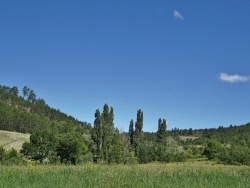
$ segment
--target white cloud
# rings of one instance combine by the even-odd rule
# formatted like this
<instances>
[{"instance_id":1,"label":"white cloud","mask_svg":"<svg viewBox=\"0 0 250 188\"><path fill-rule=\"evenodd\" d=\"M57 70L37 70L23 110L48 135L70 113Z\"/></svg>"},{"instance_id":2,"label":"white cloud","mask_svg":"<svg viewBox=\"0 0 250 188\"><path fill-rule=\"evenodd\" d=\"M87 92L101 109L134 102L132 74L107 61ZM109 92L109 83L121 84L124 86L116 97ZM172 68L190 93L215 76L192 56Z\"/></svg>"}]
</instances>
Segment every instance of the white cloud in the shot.
<instances>
[{"instance_id":1,"label":"white cloud","mask_svg":"<svg viewBox=\"0 0 250 188\"><path fill-rule=\"evenodd\" d=\"M174 17L177 19L183 20L184 18L181 13L176 10L174 10Z\"/></svg>"},{"instance_id":2,"label":"white cloud","mask_svg":"<svg viewBox=\"0 0 250 188\"><path fill-rule=\"evenodd\" d=\"M231 83L241 82L245 82L250 80L250 77L237 75L229 75L226 73L220 73L219 79L222 81L228 82Z\"/></svg>"}]
</instances>

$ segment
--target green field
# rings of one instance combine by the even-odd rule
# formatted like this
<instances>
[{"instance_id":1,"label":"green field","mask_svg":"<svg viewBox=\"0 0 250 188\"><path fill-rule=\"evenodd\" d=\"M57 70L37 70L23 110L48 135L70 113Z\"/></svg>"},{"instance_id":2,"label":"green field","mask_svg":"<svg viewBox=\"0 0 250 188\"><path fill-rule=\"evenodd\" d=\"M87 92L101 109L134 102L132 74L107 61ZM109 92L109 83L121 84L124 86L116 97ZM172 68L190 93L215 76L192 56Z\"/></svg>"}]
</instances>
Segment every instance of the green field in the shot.
<instances>
[{"instance_id":1,"label":"green field","mask_svg":"<svg viewBox=\"0 0 250 188\"><path fill-rule=\"evenodd\" d=\"M215 165L211 163L202 162L190 163L173 164L151 164L130 166L128 165L102 165L88 164L81 166L18 166L7 167L5 166L0 166L0 187L7 188L26 187L39 188L37 187L45 188L56 187L60 188L65 187L69 188L86 187L97 187L95 188L112 187L116 188L119 187L153 187L157 188L162 187L180 187L184 188L197 187L201 188L208 187L214 188L219 187L233 188L240 187L250 187L250 168L248 167Z\"/></svg>"},{"instance_id":2,"label":"green field","mask_svg":"<svg viewBox=\"0 0 250 188\"><path fill-rule=\"evenodd\" d=\"M135 165L108 165L92 164L92 163L74 166L58 165L37 165L29 160L27 166L0 166L0 188L30 188L64 188L80 188L84 187L88 188L123 187L134 188L138 187L147 188L156 188L167 187L171 188L175 187L188 188L194 187L201 188L211 187L212 188L222 187L229 188L235 188L240 187L245 188L250 187L250 167L244 166L230 166L219 164L215 161L208 161L204 158L198 159L193 158L186 161L188 162L161 164L163 163L155 163ZM0 131L0 146L2 146L6 149L11 149L12 147L19 150L24 141L28 141L30 135L5 131Z\"/></svg>"},{"instance_id":3,"label":"green field","mask_svg":"<svg viewBox=\"0 0 250 188\"><path fill-rule=\"evenodd\" d=\"M12 148L16 149L18 151L22 148L22 144L26 141L29 141L30 134L25 134L14 132L0 130L0 147L1 145L4 149L8 150Z\"/></svg>"}]
</instances>

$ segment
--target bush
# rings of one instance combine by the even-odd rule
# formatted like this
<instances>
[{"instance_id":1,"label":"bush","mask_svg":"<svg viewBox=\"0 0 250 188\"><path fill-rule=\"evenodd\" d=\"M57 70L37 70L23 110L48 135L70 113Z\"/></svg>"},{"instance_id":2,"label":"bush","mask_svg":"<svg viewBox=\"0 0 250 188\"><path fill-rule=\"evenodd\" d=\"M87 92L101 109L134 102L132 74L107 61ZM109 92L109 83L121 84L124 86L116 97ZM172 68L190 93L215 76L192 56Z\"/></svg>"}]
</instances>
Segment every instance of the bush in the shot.
<instances>
[{"instance_id":1,"label":"bush","mask_svg":"<svg viewBox=\"0 0 250 188\"><path fill-rule=\"evenodd\" d=\"M6 153L6 151L1 145L0 150L0 162L2 162L5 157Z\"/></svg>"},{"instance_id":2,"label":"bush","mask_svg":"<svg viewBox=\"0 0 250 188\"><path fill-rule=\"evenodd\" d=\"M215 140L211 139L207 141L207 144L203 153L205 155L206 155L209 160L216 158L218 154L222 148L221 144Z\"/></svg>"},{"instance_id":3,"label":"bush","mask_svg":"<svg viewBox=\"0 0 250 188\"><path fill-rule=\"evenodd\" d=\"M93 156L91 152L86 153L88 154L82 155L80 156L78 160L78 163L82 163L93 162Z\"/></svg>"},{"instance_id":4,"label":"bush","mask_svg":"<svg viewBox=\"0 0 250 188\"><path fill-rule=\"evenodd\" d=\"M127 153L126 153L124 157L124 164L138 164L138 159L139 158L135 157L135 153L132 151Z\"/></svg>"},{"instance_id":5,"label":"bush","mask_svg":"<svg viewBox=\"0 0 250 188\"><path fill-rule=\"evenodd\" d=\"M18 165L25 165L26 163L22 158L18 152L13 148L11 150L7 151L6 151L2 148L0 148L0 153L2 153L1 161L3 165L9 165L7 166Z\"/></svg>"},{"instance_id":6,"label":"bush","mask_svg":"<svg viewBox=\"0 0 250 188\"><path fill-rule=\"evenodd\" d=\"M246 147L240 146L234 146L230 148L223 148L220 153L219 152L218 158L221 162L225 164L236 165L246 165L250 166L250 149Z\"/></svg>"}]
</instances>

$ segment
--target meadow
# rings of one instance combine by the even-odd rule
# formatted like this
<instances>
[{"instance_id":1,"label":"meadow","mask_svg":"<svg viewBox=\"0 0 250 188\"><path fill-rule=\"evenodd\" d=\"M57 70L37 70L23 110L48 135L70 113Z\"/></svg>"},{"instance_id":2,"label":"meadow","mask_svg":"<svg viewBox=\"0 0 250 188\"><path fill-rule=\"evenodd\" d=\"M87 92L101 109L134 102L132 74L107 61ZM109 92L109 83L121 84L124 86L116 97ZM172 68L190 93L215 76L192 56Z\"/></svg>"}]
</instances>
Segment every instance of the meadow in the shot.
<instances>
[{"instance_id":1,"label":"meadow","mask_svg":"<svg viewBox=\"0 0 250 188\"><path fill-rule=\"evenodd\" d=\"M22 145L26 140L28 143L30 136L30 134L25 134L16 132L12 132L8 131L0 130L0 147L1 145L4 149L9 150L13 148L17 150L18 151L20 151L22 147Z\"/></svg>"},{"instance_id":2,"label":"meadow","mask_svg":"<svg viewBox=\"0 0 250 188\"><path fill-rule=\"evenodd\" d=\"M88 164L76 166L54 166L39 165L17 166L0 166L0 187L7 188L11 187L14 188L24 187L41 188L47 188L51 187L56 188L60 188L65 187L70 188L91 187L95 188L112 187L116 188L119 187L153 187L157 188L162 187L179 187L186 188L195 187L204 188L209 187L214 188L219 187L234 188L241 187L245 188L250 187L250 168L243 166L228 166L220 165L209 162L188 162L184 163L157 164L127 165L108 165Z\"/></svg>"}]
</instances>

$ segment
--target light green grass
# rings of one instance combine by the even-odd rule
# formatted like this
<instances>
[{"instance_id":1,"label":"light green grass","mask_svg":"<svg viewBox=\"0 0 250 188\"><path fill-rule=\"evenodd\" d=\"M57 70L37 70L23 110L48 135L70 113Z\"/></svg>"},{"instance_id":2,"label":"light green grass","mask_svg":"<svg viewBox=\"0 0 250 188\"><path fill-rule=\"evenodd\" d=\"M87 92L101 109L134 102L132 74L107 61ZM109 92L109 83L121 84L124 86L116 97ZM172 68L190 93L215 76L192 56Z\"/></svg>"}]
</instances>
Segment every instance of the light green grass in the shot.
<instances>
[{"instance_id":1,"label":"light green grass","mask_svg":"<svg viewBox=\"0 0 250 188\"><path fill-rule=\"evenodd\" d=\"M250 168L246 167L213 165L209 164L204 164L201 166L193 166L187 163L181 164L153 164L129 166L130 165L99 165L89 164L81 166L38 166L16 167L6 167L0 166L0 187L7 188L11 187L16 188L30 187L35 188L52 188L76 188L85 187L90 188L94 187L97 188L114 187L112 188L123 187L134 188L138 187L147 188L175 187L188 188L196 187L203 188L209 187L214 188L220 187L233 188L241 187L245 188L250 187Z\"/></svg>"},{"instance_id":2,"label":"light green grass","mask_svg":"<svg viewBox=\"0 0 250 188\"><path fill-rule=\"evenodd\" d=\"M29 141L30 135L31 134L25 134L14 132L4 131L0 130L0 147L1 145L4 149L8 150L12 148L16 149L18 151L22 148L22 144L26 141Z\"/></svg>"}]
</instances>

